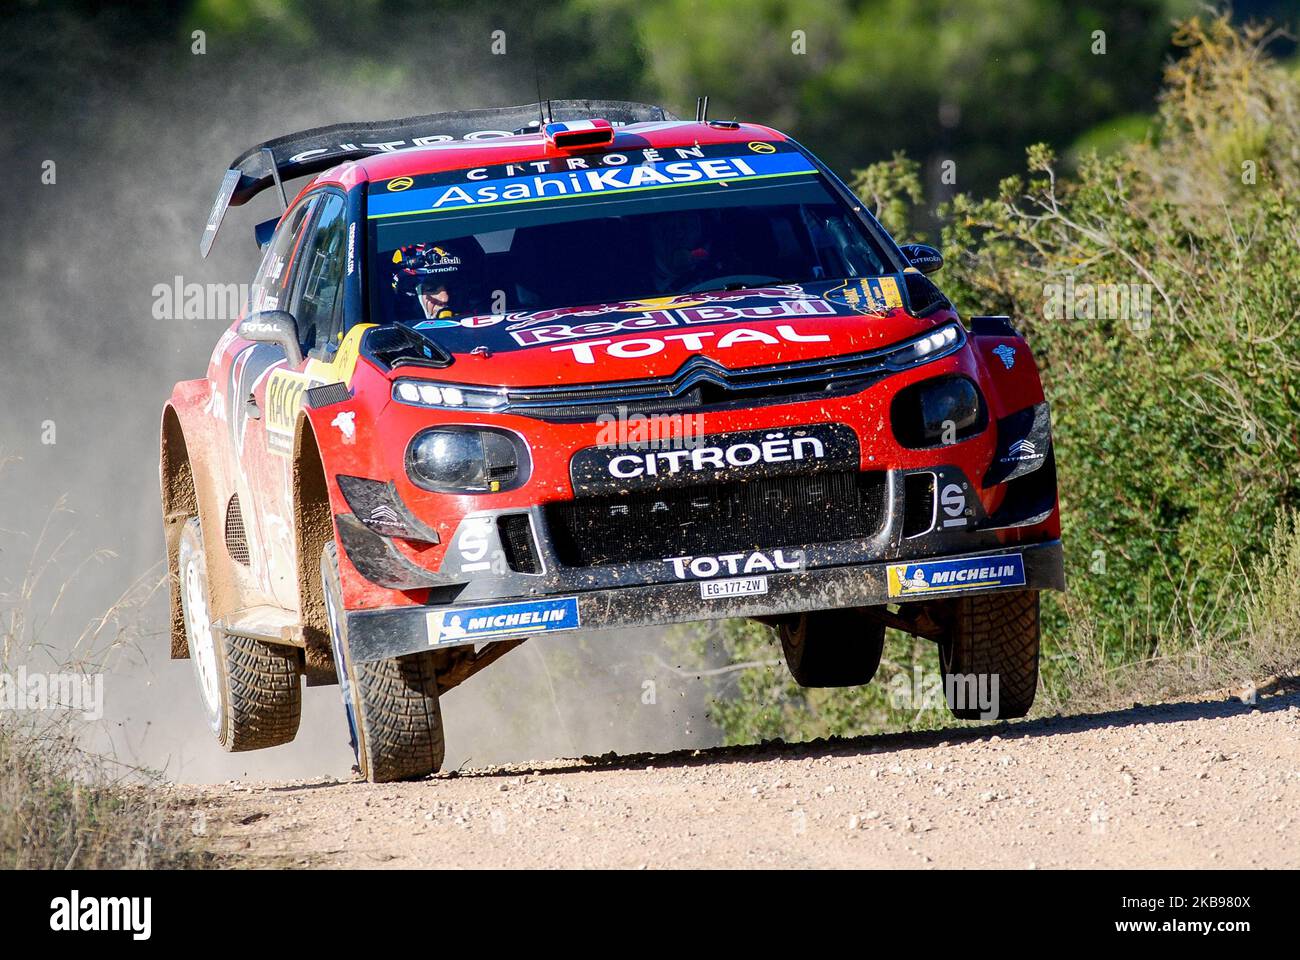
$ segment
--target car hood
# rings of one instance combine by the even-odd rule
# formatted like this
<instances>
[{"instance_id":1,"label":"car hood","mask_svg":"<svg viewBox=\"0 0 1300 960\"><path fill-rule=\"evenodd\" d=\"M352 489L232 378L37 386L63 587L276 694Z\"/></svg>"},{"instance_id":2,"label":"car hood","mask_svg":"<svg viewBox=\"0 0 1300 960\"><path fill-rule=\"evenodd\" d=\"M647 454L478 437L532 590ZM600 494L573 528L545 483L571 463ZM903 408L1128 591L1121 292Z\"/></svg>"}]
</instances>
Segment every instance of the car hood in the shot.
<instances>
[{"instance_id":1,"label":"car hood","mask_svg":"<svg viewBox=\"0 0 1300 960\"><path fill-rule=\"evenodd\" d=\"M521 387L613 382L671 375L694 356L702 356L733 370L860 353L895 344L956 316L928 279L920 281L934 294L920 318L908 297L908 277L900 275L705 293L575 307L421 322L414 327L455 357L452 364L437 375L440 380L482 385Z\"/></svg>"}]
</instances>

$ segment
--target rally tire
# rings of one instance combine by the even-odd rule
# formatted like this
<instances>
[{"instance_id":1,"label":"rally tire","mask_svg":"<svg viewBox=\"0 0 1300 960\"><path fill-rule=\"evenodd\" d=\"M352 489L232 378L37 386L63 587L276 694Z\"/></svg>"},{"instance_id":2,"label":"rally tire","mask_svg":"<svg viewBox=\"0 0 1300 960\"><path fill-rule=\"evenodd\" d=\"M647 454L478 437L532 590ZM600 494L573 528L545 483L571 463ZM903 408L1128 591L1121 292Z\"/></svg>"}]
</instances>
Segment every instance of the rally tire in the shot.
<instances>
[{"instance_id":1,"label":"rally tire","mask_svg":"<svg viewBox=\"0 0 1300 960\"><path fill-rule=\"evenodd\" d=\"M178 571L187 643L209 728L226 751L239 752L278 746L294 740L301 719L301 680L297 648L211 631L207 573L199 519L191 518L183 529L178 552Z\"/></svg>"},{"instance_id":2,"label":"rally tire","mask_svg":"<svg viewBox=\"0 0 1300 960\"><path fill-rule=\"evenodd\" d=\"M330 542L322 551L321 570L333 652L358 769L362 776L374 783L420 778L437 772L443 763L445 746L434 654L430 651L373 662L355 663L350 656L346 622L342 614L341 587L335 543Z\"/></svg>"},{"instance_id":3,"label":"rally tire","mask_svg":"<svg viewBox=\"0 0 1300 960\"><path fill-rule=\"evenodd\" d=\"M883 650L885 631L884 624L867 616L859 608L809 612L779 626L778 631L787 665L795 681L802 687L817 688L858 686L870 682L878 668Z\"/></svg>"},{"instance_id":4,"label":"rally tire","mask_svg":"<svg viewBox=\"0 0 1300 960\"><path fill-rule=\"evenodd\" d=\"M950 690L949 677L998 676L997 702L990 713L984 713L976 706L948 707L958 719L1012 719L1025 716L1034 703L1038 679L1040 643L1040 607L1038 590L981 594L957 598L950 606L950 624L947 637L940 642L940 659L945 691Z\"/></svg>"}]
</instances>

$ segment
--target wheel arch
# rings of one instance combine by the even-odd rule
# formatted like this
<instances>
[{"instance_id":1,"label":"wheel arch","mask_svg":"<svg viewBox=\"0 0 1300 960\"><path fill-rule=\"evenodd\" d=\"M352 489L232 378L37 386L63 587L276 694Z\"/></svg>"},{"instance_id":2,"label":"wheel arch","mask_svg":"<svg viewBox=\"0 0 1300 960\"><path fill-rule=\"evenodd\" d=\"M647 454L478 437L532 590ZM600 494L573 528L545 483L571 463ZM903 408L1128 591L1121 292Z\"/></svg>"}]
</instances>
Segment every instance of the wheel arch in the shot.
<instances>
[{"instance_id":1,"label":"wheel arch","mask_svg":"<svg viewBox=\"0 0 1300 960\"><path fill-rule=\"evenodd\" d=\"M170 655L172 659L187 659L190 654L186 637L181 601L178 558L181 535L187 521L200 514L197 488L184 432L176 408L169 402L164 408L160 433L160 489L169 589Z\"/></svg>"},{"instance_id":2,"label":"wheel arch","mask_svg":"<svg viewBox=\"0 0 1300 960\"><path fill-rule=\"evenodd\" d=\"M294 541L299 612L305 655L305 667L309 686L336 682L320 567L320 558L326 544L333 540L335 535L325 466L310 418L300 413L295 436L291 471Z\"/></svg>"}]
</instances>

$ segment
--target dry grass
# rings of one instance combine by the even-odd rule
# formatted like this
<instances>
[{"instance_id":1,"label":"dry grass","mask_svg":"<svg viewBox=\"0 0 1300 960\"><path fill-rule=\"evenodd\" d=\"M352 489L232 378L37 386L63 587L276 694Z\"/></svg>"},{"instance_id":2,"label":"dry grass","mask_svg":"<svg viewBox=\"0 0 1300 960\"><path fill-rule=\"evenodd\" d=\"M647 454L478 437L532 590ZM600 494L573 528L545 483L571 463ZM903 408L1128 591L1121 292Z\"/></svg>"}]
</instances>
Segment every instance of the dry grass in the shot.
<instances>
[{"instance_id":1,"label":"dry grass","mask_svg":"<svg viewBox=\"0 0 1300 960\"><path fill-rule=\"evenodd\" d=\"M89 728L83 712L64 708L4 710L0 700L0 869L134 868L145 869L198 866L209 860L190 833L183 815L165 804L155 775L82 747ZM102 615L94 618L71 640L53 626L72 585L87 564L104 559L105 553L93 554L69 565L65 561L72 535L54 536L62 506L58 504L31 542L25 572L0 594L0 680L13 692L22 676L60 674L90 675L106 673L124 650L135 648L140 624L139 610L161 585L155 573L134 582ZM4 534L11 550L25 539L18 534ZM0 473L15 461L0 454Z\"/></svg>"},{"instance_id":2,"label":"dry grass","mask_svg":"<svg viewBox=\"0 0 1300 960\"><path fill-rule=\"evenodd\" d=\"M1069 632L1057 642L1051 655L1060 668L1044 672L1045 683L1039 694L1039 708L1051 711L1076 712L1157 701L1218 689L1247 692L1277 680L1290 680L1300 676L1300 511L1280 511L1273 526L1275 534L1266 555L1249 564L1238 563L1239 575L1223 580L1207 605L1195 606L1191 598L1200 595L1186 575L1180 579L1176 612L1141 633L1143 648L1131 640L1119 651L1104 642L1092 619L1071 616Z\"/></svg>"}]
</instances>

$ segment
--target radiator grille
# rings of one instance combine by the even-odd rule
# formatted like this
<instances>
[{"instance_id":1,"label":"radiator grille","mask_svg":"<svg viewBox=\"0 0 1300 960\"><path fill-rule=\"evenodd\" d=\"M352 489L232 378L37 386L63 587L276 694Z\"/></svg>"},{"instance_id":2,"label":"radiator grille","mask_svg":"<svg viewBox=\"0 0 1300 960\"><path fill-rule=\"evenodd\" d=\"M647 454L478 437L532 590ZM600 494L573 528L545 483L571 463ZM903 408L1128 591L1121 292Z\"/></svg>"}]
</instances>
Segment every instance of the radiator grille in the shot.
<instances>
[{"instance_id":1,"label":"radiator grille","mask_svg":"<svg viewBox=\"0 0 1300 960\"><path fill-rule=\"evenodd\" d=\"M224 528L224 537L228 552L235 561L243 565L248 566L250 562L247 538L238 495L234 494L227 505Z\"/></svg>"},{"instance_id":2,"label":"radiator grille","mask_svg":"<svg viewBox=\"0 0 1300 960\"><path fill-rule=\"evenodd\" d=\"M928 472L908 474L904 480L904 493L905 503L903 533L904 537L918 536L930 531L934 525L935 503L935 475Z\"/></svg>"},{"instance_id":3,"label":"radiator grille","mask_svg":"<svg viewBox=\"0 0 1300 960\"><path fill-rule=\"evenodd\" d=\"M883 473L828 472L807 476L787 477L630 494L616 497L583 498L546 507L548 524L561 564L577 567L654 560L683 555L716 555L730 552L807 545L867 537L876 533L883 523L885 478Z\"/></svg>"},{"instance_id":4,"label":"radiator grille","mask_svg":"<svg viewBox=\"0 0 1300 960\"><path fill-rule=\"evenodd\" d=\"M538 573L538 564L533 542L528 514L509 514L499 517L498 524L500 537L507 564L512 571L528 574Z\"/></svg>"}]
</instances>

